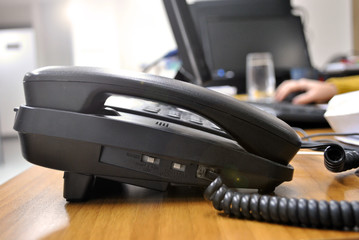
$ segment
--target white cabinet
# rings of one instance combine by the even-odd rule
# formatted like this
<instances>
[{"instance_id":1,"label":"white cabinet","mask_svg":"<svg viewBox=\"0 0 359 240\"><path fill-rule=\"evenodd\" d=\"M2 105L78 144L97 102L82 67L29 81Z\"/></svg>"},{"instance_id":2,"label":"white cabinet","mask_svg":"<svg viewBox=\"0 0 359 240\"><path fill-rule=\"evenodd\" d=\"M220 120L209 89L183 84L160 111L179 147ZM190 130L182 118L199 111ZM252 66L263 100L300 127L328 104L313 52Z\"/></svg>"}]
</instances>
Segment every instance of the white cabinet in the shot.
<instances>
[{"instance_id":1,"label":"white cabinet","mask_svg":"<svg viewBox=\"0 0 359 240\"><path fill-rule=\"evenodd\" d=\"M22 84L25 73L34 69L36 65L35 36L33 30L29 28L23 28L19 29L0 29L0 124L1 136L12 136L17 133L13 130L14 115L15 116L13 109L21 104L25 103L23 88Z\"/></svg>"}]
</instances>

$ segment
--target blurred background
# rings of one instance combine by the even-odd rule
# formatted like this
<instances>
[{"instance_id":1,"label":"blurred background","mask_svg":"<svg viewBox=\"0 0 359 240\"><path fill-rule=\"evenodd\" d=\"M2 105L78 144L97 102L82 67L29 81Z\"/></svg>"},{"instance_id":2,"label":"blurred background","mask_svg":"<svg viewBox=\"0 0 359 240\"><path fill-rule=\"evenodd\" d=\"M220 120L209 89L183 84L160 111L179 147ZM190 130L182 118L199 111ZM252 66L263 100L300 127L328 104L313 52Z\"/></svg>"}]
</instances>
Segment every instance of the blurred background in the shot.
<instances>
[{"instance_id":1,"label":"blurred background","mask_svg":"<svg viewBox=\"0 0 359 240\"><path fill-rule=\"evenodd\" d=\"M25 102L22 87L22 79L25 73L39 67L54 65L76 65L104 67L140 71L143 67L159 58L171 50L176 49L176 45L163 4L162 0L37 0L0 0L0 120L1 146L0 175L4 175L1 171L12 172L4 168L7 159L17 154L21 157L15 132L12 128L14 116L13 108ZM319 69L335 57L343 55L347 56L355 54L358 47L357 35L359 30L355 23L356 17L359 13L357 0L292 0L292 5L300 10L304 24L306 37L313 66ZM6 149L9 142L13 142L13 152L9 153Z\"/></svg>"}]
</instances>

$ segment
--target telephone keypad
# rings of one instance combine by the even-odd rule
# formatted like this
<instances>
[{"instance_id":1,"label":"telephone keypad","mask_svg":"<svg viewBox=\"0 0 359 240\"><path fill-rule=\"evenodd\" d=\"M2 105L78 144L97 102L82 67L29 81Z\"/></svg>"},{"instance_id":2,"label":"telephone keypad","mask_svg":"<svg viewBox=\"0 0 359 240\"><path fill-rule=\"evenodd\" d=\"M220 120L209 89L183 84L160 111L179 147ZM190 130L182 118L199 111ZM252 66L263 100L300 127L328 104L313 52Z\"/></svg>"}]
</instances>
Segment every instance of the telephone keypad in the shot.
<instances>
[{"instance_id":1,"label":"telephone keypad","mask_svg":"<svg viewBox=\"0 0 359 240\"><path fill-rule=\"evenodd\" d=\"M121 114L121 112L124 112L141 115L179 124L194 128L228 138L231 138L227 133L216 124L201 116L197 114L181 108L165 103L160 103L149 100L138 98L119 95L112 96L106 101L105 106L113 108Z\"/></svg>"}]
</instances>

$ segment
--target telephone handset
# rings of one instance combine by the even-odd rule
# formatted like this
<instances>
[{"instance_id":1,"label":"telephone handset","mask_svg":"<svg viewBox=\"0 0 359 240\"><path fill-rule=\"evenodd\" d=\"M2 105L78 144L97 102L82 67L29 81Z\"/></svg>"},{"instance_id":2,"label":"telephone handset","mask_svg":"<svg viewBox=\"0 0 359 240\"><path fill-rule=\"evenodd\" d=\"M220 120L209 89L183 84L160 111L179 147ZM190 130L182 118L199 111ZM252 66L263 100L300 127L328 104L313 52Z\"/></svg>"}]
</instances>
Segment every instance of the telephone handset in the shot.
<instances>
[{"instance_id":1,"label":"telephone handset","mask_svg":"<svg viewBox=\"0 0 359 240\"><path fill-rule=\"evenodd\" d=\"M30 162L47 167L65 171L64 197L68 200L80 200L86 197L95 178L100 177L146 187L164 190L170 184L179 184L205 186L209 184L213 174L220 175L228 187L254 188L265 191L271 191L280 183L292 180L293 168L288 164L301 146L301 142L296 133L284 122L268 114L235 99L195 85L166 78L147 74L108 70L88 67L45 67L26 74L24 82L26 105L20 106L17 111L14 128L19 132L24 157ZM122 103L129 99L136 102L135 106L110 106L105 104L110 96L119 98Z\"/></svg>"}]
</instances>

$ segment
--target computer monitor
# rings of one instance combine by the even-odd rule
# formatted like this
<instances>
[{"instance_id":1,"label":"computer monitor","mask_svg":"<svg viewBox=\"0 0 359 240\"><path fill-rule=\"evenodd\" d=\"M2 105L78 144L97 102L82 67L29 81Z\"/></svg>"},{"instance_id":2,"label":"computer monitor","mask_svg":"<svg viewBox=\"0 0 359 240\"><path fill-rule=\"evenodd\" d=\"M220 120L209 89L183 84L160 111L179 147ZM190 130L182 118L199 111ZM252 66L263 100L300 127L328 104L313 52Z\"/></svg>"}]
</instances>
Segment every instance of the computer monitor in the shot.
<instances>
[{"instance_id":1,"label":"computer monitor","mask_svg":"<svg viewBox=\"0 0 359 240\"><path fill-rule=\"evenodd\" d=\"M185 0L163 0L170 24L177 44L179 55L182 65L179 74L176 78L180 80L188 81L198 85L202 85L211 80L211 75L206 63L202 47L195 28L189 8Z\"/></svg>"},{"instance_id":2,"label":"computer monitor","mask_svg":"<svg viewBox=\"0 0 359 240\"><path fill-rule=\"evenodd\" d=\"M216 1L198 2L190 6L191 10L201 41L206 61L211 72L212 78L215 80L222 77L224 72L231 72L237 83L238 92L245 92L245 75L246 55L251 52L271 52L273 56L276 73L277 85L284 80L290 78L290 71L294 68L311 68L311 64L303 29L303 27L300 17L293 16L289 0L238 0L234 1Z\"/></svg>"},{"instance_id":3,"label":"computer monitor","mask_svg":"<svg viewBox=\"0 0 359 240\"><path fill-rule=\"evenodd\" d=\"M268 52L272 53L275 68L277 77L281 77L285 72L289 73L290 69L295 68L310 68L311 65L304 36L302 33L302 25L299 17L291 16L285 17L263 17L259 18L213 17L207 19L207 27L203 29L203 46L207 64L214 74L220 69L227 71L233 71L235 75L241 77L245 75L246 55L252 52Z\"/></svg>"}]
</instances>

